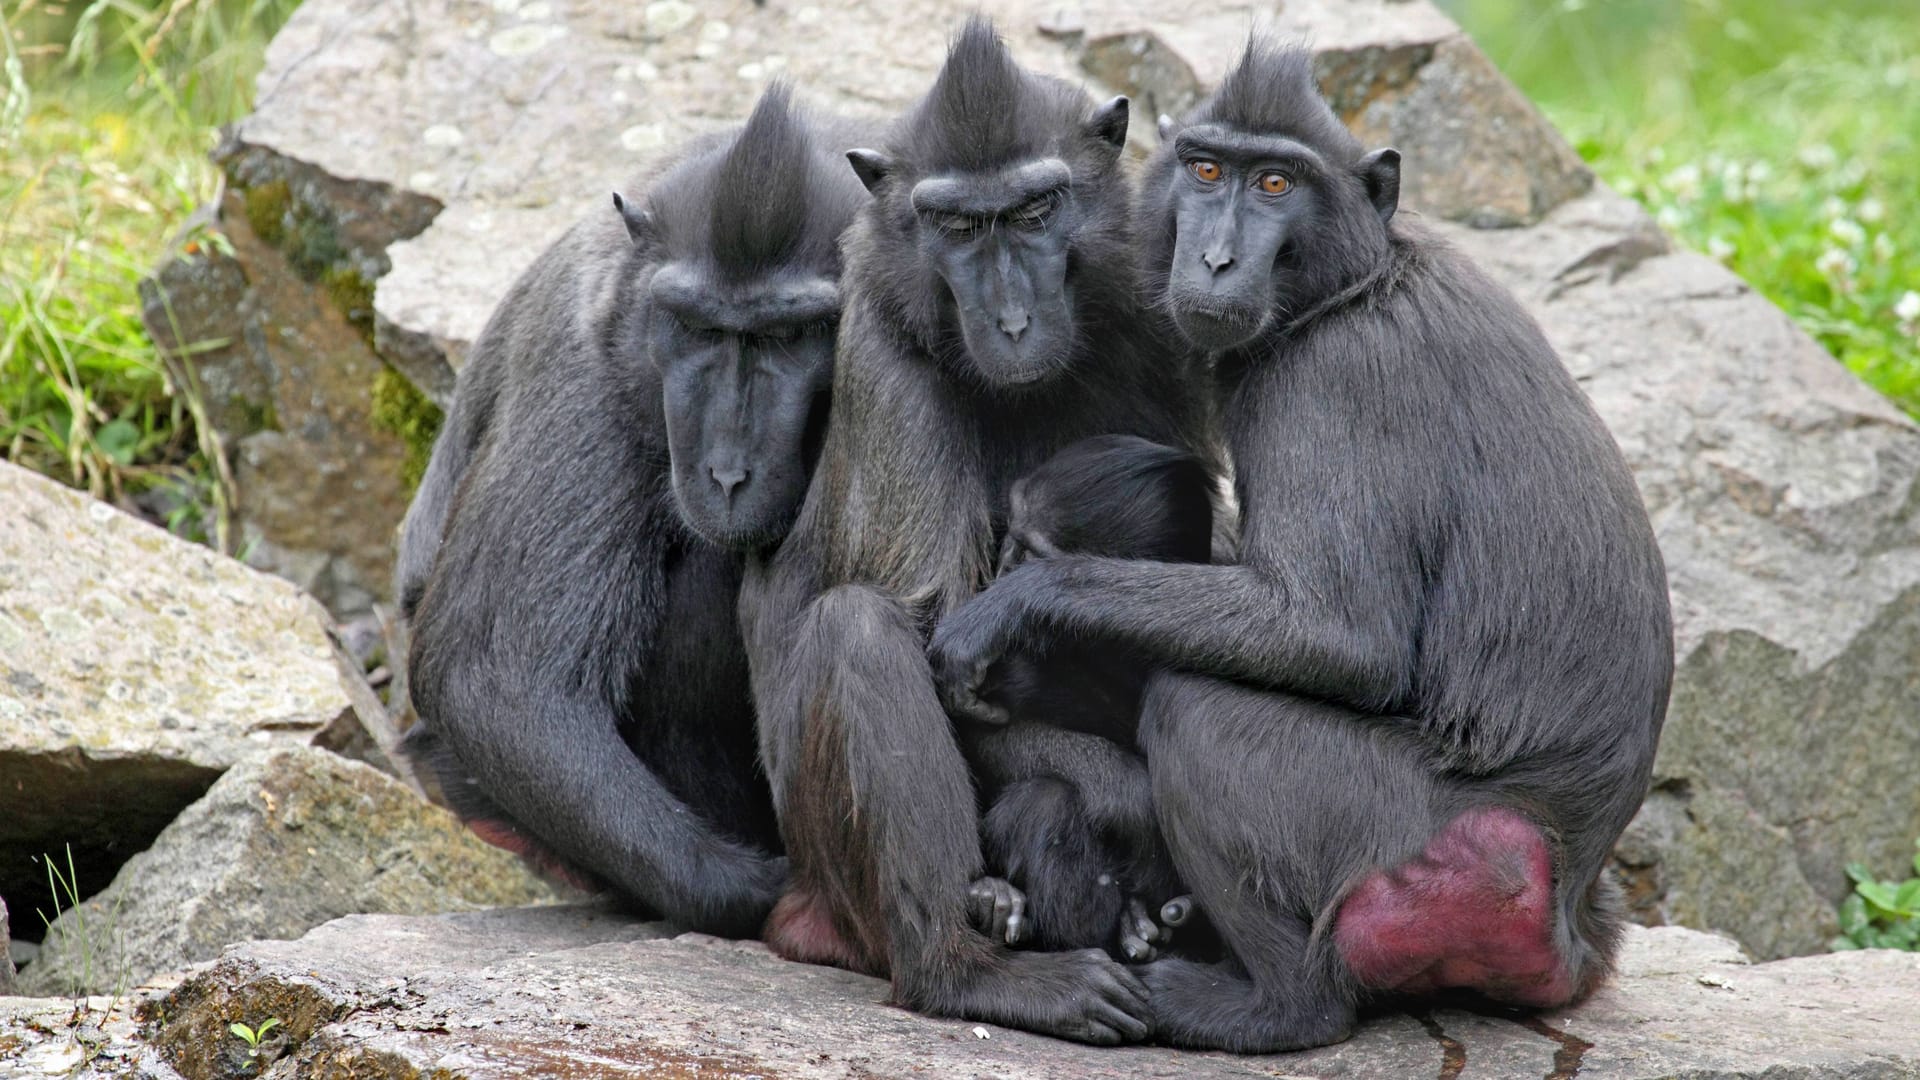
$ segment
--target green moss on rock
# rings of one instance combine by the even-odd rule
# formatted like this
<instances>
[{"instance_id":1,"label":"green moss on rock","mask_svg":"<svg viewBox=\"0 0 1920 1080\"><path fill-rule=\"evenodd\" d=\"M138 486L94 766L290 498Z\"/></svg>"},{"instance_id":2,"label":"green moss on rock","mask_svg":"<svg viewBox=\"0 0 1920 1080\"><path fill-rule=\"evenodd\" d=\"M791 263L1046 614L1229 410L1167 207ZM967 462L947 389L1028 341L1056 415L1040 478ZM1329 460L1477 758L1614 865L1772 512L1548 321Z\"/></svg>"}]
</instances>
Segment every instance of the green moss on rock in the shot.
<instances>
[{"instance_id":1,"label":"green moss on rock","mask_svg":"<svg viewBox=\"0 0 1920 1080\"><path fill-rule=\"evenodd\" d=\"M334 306L362 336L369 346L373 346L374 319L373 314L374 284L350 265L336 264L325 269L321 275L321 282Z\"/></svg>"},{"instance_id":2,"label":"green moss on rock","mask_svg":"<svg viewBox=\"0 0 1920 1080\"><path fill-rule=\"evenodd\" d=\"M402 470L402 479L409 492L417 488L429 459L433 443L439 432L444 418L443 412L402 374L389 366L383 366L374 380L370 418L375 428L397 435L405 442L406 456Z\"/></svg>"},{"instance_id":3,"label":"green moss on rock","mask_svg":"<svg viewBox=\"0 0 1920 1080\"><path fill-rule=\"evenodd\" d=\"M269 245L279 247L285 241L287 215L292 203L290 187L285 180L276 179L245 189L244 196L247 218L256 235Z\"/></svg>"}]
</instances>

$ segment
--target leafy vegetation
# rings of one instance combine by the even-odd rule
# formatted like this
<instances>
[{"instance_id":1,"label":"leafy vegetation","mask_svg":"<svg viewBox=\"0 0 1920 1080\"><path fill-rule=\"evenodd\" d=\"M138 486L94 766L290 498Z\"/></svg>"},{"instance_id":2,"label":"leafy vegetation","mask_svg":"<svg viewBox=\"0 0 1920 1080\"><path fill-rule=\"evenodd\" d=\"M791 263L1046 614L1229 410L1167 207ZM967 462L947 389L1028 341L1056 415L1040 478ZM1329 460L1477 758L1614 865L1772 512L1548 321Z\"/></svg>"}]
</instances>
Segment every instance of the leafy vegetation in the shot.
<instances>
[{"instance_id":1,"label":"leafy vegetation","mask_svg":"<svg viewBox=\"0 0 1920 1080\"><path fill-rule=\"evenodd\" d=\"M229 1025L229 1032L244 1042L249 1048L242 1065L243 1070L255 1067L259 1064L260 1044L270 1030L277 1026L281 1026L281 1022L277 1017L265 1019L256 1029L238 1021Z\"/></svg>"},{"instance_id":2,"label":"leafy vegetation","mask_svg":"<svg viewBox=\"0 0 1920 1080\"><path fill-rule=\"evenodd\" d=\"M1920 23L1911 0L1836 0L1815 4L1748 0L1438 0L1559 126L1605 180L1642 202L1685 243L1726 263L1782 307L1862 378L1919 417L1920 407L1920 187Z\"/></svg>"},{"instance_id":3,"label":"leafy vegetation","mask_svg":"<svg viewBox=\"0 0 1920 1080\"><path fill-rule=\"evenodd\" d=\"M1920 841L1916 841L1916 854L1912 862L1913 876L1901 881L1879 879L1863 864L1849 864L1847 871L1855 890L1842 904L1840 910L1841 935L1830 942L1833 949L1889 948L1920 952Z\"/></svg>"},{"instance_id":4,"label":"leafy vegetation","mask_svg":"<svg viewBox=\"0 0 1920 1080\"><path fill-rule=\"evenodd\" d=\"M178 532L199 538L217 537L222 496L217 443L193 421L199 405L179 357L163 356L142 329L137 281L159 261L170 240L219 187L219 172L207 159L219 126L245 113L267 40L298 0L12 0L0 5L0 382L0 455L165 521Z\"/></svg>"}]
</instances>

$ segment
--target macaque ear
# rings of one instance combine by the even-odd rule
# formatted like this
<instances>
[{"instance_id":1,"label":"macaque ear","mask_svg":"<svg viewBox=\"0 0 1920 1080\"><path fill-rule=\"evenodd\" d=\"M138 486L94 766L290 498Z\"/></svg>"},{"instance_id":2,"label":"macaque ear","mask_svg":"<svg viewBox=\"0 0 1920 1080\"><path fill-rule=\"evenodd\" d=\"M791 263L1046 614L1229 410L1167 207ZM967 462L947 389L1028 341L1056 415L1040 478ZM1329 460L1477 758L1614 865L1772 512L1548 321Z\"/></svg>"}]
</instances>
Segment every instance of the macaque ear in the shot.
<instances>
[{"instance_id":1,"label":"macaque ear","mask_svg":"<svg viewBox=\"0 0 1920 1080\"><path fill-rule=\"evenodd\" d=\"M1086 125L1087 132L1117 149L1124 146L1128 129L1130 113L1130 99L1122 95L1115 97L1098 107L1089 118Z\"/></svg>"},{"instance_id":2,"label":"macaque ear","mask_svg":"<svg viewBox=\"0 0 1920 1080\"><path fill-rule=\"evenodd\" d=\"M1384 224L1389 223L1397 210L1400 186L1400 170L1401 156L1396 149L1384 148L1366 155L1360 162L1359 173L1365 184L1369 198Z\"/></svg>"},{"instance_id":3,"label":"macaque ear","mask_svg":"<svg viewBox=\"0 0 1920 1080\"><path fill-rule=\"evenodd\" d=\"M631 241L636 245L644 244L652 238L653 222L652 215L638 205L626 201L617 190L612 196L613 204L622 218Z\"/></svg>"},{"instance_id":4,"label":"macaque ear","mask_svg":"<svg viewBox=\"0 0 1920 1080\"><path fill-rule=\"evenodd\" d=\"M856 174L870 193L893 172L894 164L891 158L881 152L869 149L851 149L846 155Z\"/></svg>"}]
</instances>

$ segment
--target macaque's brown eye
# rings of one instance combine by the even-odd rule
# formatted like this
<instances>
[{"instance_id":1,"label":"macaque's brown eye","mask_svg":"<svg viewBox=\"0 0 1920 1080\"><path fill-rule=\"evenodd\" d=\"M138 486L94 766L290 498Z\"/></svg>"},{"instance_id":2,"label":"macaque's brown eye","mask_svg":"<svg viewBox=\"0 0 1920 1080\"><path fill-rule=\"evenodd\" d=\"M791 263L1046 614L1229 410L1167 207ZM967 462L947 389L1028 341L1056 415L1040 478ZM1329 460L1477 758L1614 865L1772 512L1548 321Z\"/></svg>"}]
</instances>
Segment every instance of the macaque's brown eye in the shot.
<instances>
[{"instance_id":1,"label":"macaque's brown eye","mask_svg":"<svg viewBox=\"0 0 1920 1080\"><path fill-rule=\"evenodd\" d=\"M1275 195L1283 194L1291 189L1292 183L1288 177L1279 172L1269 171L1259 176L1259 183L1262 191L1268 194Z\"/></svg>"},{"instance_id":2,"label":"macaque's brown eye","mask_svg":"<svg viewBox=\"0 0 1920 1080\"><path fill-rule=\"evenodd\" d=\"M1187 169L1198 179L1206 183L1217 182L1224 174L1219 163L1208 159L1194 159L1187 162Z\"/></svg>"}]
</instances>

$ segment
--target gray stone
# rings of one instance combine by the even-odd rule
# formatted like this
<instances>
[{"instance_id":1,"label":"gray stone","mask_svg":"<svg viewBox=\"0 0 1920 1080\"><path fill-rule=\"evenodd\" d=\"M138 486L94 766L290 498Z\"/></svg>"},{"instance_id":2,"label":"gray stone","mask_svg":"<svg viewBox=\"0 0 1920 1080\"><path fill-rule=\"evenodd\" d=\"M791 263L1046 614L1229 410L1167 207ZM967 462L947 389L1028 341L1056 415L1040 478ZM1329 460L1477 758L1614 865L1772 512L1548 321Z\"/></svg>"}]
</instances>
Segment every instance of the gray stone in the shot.
<instances>
[{"instance_id":1,"label":"gray stone","mask_svg":"<svg viewBox=\"0 0 1920 1080\"><path fill-rule=\"evenodd\" d=\"M217 217L236 258L209 255L163 268L148 286L147 323L158 341L190 345L221 435L234 447L239 537L254 564L296 580L344 618L387 596L389 544L406 499L398 437L366 422L367 386L384 361L444 407L469 345L512 280L552 238L686 135L740 120L769 78L792 76L811 100L850 111L895 111L923 91L955 24L973 5L944 0L767 5L429 0L424 7L367 0L321 0L303 5L276 38L260 81L257 111L235 127L219 154L233 192ZM1303 0L1263 13L1241 0L1175 5L1135 0L1085 10L1053 0L1006 0L988 8L1025 63L1105 92L1135 95L1135 146L1152 145L1154 114L1190 106L1236 54L1257 13L1279 38L1312 40L1321 51L1326 85L1348 113L1428 159L1407 186L1407 200L1442 216L1500 223L1530 220L1587 183L1587 173L1554 132L1428 2Z\"/></svg>"},{"instance_id":2,"label":"gray stone","mask_svg":"<svg viewBox=\"0 0 1920 1080\"><path fill-rule=\"evenodd\" d=\"M779 961L757 943L736 943L623 921L591 908L551 907L432 918L354 917L320 927L298 941L239 945L150 1006L147 1036L188 1080L233 1076L240 1047L225 1031L226 1018L277 1016L286 1035L264 1075L282 1080L431 1075L449 1080L535 1075L640 1075L828 1077L1224 1077L1579 1076L1584 1080L1668 1077L1884 1080L1920 1077L1920 1027L1911 1022L1920 990L1920 954L1853 953L1751 966L1729 940L1675 928L1631 931L1616 980L1581 1007L1539 1017L1448 1008L1373 1018L1346 1044L1299 1054L1259 1057L1183 1053L1159 1048L1093 1049L988 1025L931 1019L885 1005L886 984L847 972Z\"/></svg>"},{"instance_id":3,"label":"gray stone","mask_svg":"<svg viewBox=\"0 0 1920 1080\"><path fill-rule=\"evenodd\" d=\"M63 914L50 928L39 960L22 974L23 987L37 994L118 992L159 974L215 957L228 944L260 938L291 938L338 916L363 912L426 913L531 903L556 897L514 857L479 840L452 817L377 770L318 749L285 747L237 764L161 834L151 848L131 858L107 890Z\"/></svg>"},{"instance_id":4,"label":"gray stone","mask_svg":"<svg viewBox=\"0 0 1920 1080\"><path fill-rule=\"evenodd\" d=\"M179 1074L163 1061L158 1052L138 1039L138 1013L149 991L124 996L50 999L0 996L0 1078L60 1078L64 1080L181 1080Z\"/></svg>"},{"instance_id":5,"label":"gray stone","mask_svg":"<svg viewBox=\"0 0 1920 1080\"><path fill-rule=\"evenodd\" d=\"M1675 609L1678 672L1655 777L1656 789L1619 849L1628 884L1645 918L1731 932L1762 958L1819 951L1835 931L1834 906L1848 891L1843 865L1858 859L1889 871L1904 865L1920 827L1920 683L1920 428L1840 366L1783 314L1719 264L1696 254L1670 251L1639 207L1610 192L1598 191L1557 209L1537 229L1449 232L1528 303L1607 422L1632 464L1666 558Z\"/></svg>"},{"instance_id":6,"label":"gray stone","mask_svg":"<svg viewBox=\"0 0 1920 1080\"><path fill-rule=\"evenodd\" d=\"M12 956L12 943L7 909L4 899L0 897L0 997L14 993L15 966Z\"/></svg>"},{"instance_id":7,"label":"gray stone","mask_svg":"<svg viewBox=\"0 0 1920 1080\"><path fill-rule=\"evenodd\" d=\"M1625 841L1620 858L1642 918L1727 929L1765 957L1821 948L1850 858L1897 867L1920 824L1920 726L1912 723L1920 658L1920 434L1764 301L1711 261L1677 252L1636 206L1596 186L1563 141L1433 6L1423 0L1294 0L1277 9L1228 0L1063 5L1059 0L1005 0L987 5L1023 63L1135 99L1134 143L1151 143L1153 114L1185 108L1225 73L1256 16L1280 38L1312 41L1323 89L1362 136L1406 151L1405 203L1441 223L1522 296L1546 327L1620 439L1648 501L1670 566L1681 662L1655 798ZM791 74L809 99L847 109L894 110L923 89L965 4L936 0L775 5L447 0L400 6L370 0L307 0L272 46L256 114L237 126L227 158L231 181L256 203L263 177L292 176L290 220L325 220L374 285L375 340L381 355L443 401L469 344L511 279L555 236L682 135L739 119L771 73Z\"/></svg>"},{"instance_id":8,"label":"gray stone","mask_svg":"<svg viewBox=\"0 0 1920 1080\"><path fill-rule=\"evenodd\" d=\"M288 578L343 617L364 613L388 594L393 534L411 496L402 476L409 448L400 433L380 428L370 411L384 363L374 352L367 274L385 271L384 259L343 248L338 225L295 207L292 184L254 159L240 154L229 167L255 179L246 196L228 194L219 221L232 255L210 251L173 260L142 285L143 318L156 344L179 353L198 382L212 425L229 451L232 466L234 545L252 566ZM316 185L341 201L360 188L349 185ZM336 217L352 212L351 204L335 200L324 213Z\"/></svg>"},{"instance_id":9,"label":"gray stone","mask_svg":"<svg viewBox=\"0 0 1920 1080\"><path fill-rule=\"evenodd\" d=\"M64 876L70 847L79 896L90 895L249 748L304 742L348 709L318 605L294 588L23 469L0 462L0 886L17 913L49 905L48 871L37 859L50 854Z\"/></svg>"}]
</instances>

